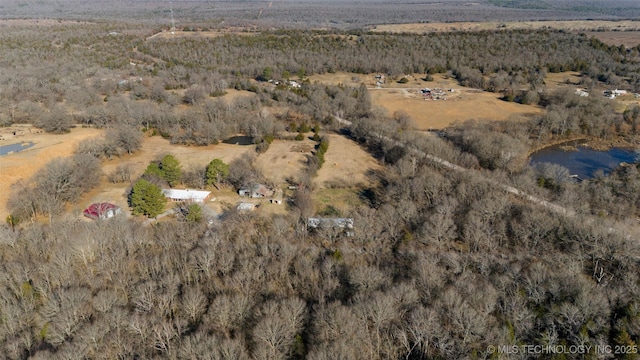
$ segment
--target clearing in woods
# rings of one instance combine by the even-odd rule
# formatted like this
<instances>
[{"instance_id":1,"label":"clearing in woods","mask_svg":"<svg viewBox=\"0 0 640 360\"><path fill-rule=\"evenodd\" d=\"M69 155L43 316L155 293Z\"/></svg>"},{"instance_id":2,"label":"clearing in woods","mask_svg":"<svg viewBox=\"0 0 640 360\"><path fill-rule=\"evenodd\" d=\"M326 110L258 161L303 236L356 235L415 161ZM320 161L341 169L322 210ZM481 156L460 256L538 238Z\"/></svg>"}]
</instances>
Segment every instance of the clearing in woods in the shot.
<instances>
[{"instance_id":1,"label":"clearing in woods","mask_svg":"<svg viewBox=\"0 0 640 360\"><path fill-rule=\"evenodd\" d=\"M309 76L310 81L336 85L340 83L353 86L363 83L368 87L373 105L385 109L388 115L392 115L397 111L404 111L412 118L417 128L423 130L442 129L454 123L472 119L479 120L508 120L532 116L542 113L543 109L537 106L526 105L500 100L501 94L487 92L477 89L460 86L456 80L441 74L436 74L433 81L422 81L423 74L411 74L406 78L410 81L402 85L391 79L387 78L386 83L377 88L375 84L375 74L364 75L360 74L337 73ZM441 89L446 100L426 100L420 92L422 88Z\"/></svg>"},{"instance_id":2,"label":"clearing in woods","mask_svg":"<svg viewBox=\"0 0 640 360\"><path fill-rule=\"evenodd\" d=\"M640 31L604 31L602 32L588 32L587 35L592 36L599 40L608 45L614 45L616 46L623 45L626 47L632 47L640 45Z\"/></svg>"},{"instance_id":3,"label":"clearing in woods","mask_svg":"<svg viewBox=\"0 0 640 360\"><path fill-rule=\"evenodd\" d=\"M267 181L277 186L285 183L287 178L298 179L303 174L306 163L307 156L312 155L316 142L309 139L312 133L307 133L302 141L288 140L274 140L270 145L267 151L256 157L256 167L261 170Z\"/></svg>"},{"instance_id":4,"label":"clearing in woods","mask_svg":"<svg viewBox=\"0 0 640 360\"><path fill-rule=\"evenodd\" d=\"M325 155L325 161L313 181L316 187L312 197L316 214L331 216L346 216L349 212L363 203L360 196L362 190L372 185L371 173L384 167L366 151L355 142L343 136L335 134L328 134L329 142L329 147ZM341 214L323 214L330 206Z\"/></svg>"},{"instance_id":5,"label":"clearing in woods","mask_svg":"<svg viewBox=\"0 0 640 360\"><path fill-rule=\"evenodd\" d=\"M205 168L213 159L218 158L228 164L235 159L248 152L255 152L255 145L240 145L220 143L215 145L197 147L171 144L168 140L158 136L144 138L141 149L133 154L127 155L102 162L102 170L105 175L112 173L119 165L129 165L131 169L131 176L132 182L143 173L151 161L158 160L167 154L172 154L181 164L183 171L198 168ZM104 177L99 186L83 196L79 201L71 205L71 211L81 211L88 205L95 202L112 202L124 208L128 208L126 192L131 182L113 184ZM184 188L182 185L176 188Z\"/></svg>"},{"instance_id":6,"label":"clearing in woods","mask_svg":"<svg viewBox=\"0 0 640 360\"><path fill-rule=\"evenodd\" d=\"M328 134L329 144L328 150L325 154L325 161L313 181L318 188L322 188L345 187L350 188L370 185L371 181L368 175L371 171L383 169L382 165L354 141L337 134Z\"/></svg>"},{"instance_id":7,"label":"clearing in woods","mask_svg":"<svg viewBox=\"0 0 640 360\"><path fill-rule=\"evenodd\" d=\"M11 193L11 185L21 180L26 180L36 173L39 169L55 158L69 156L73 154L78 143L84 139L100 135L102 131L98 129L75 127L69 133L57 135L45 133L41 130L27 125L15 125L7 128L3 128L0 135L4 139L0 141L0 146L18 143L33 142L34 146L30 148L16 153L0 156L0 215L3 219L8 215L7 202Z\"/></svg>"},{"instance_id":8,"label":"clearing in woods","mask_svg":"<svg viewBox=\"0 0 640 360\"><path fill-rule=\"evenodd\" d=\"M529 21L507 22L462 22L440 23L416 23L376 25L370 26L370 30L376 32L405 33L418 33L439 32L462 31L506 30L516 30L558 29L578 32L591 31L640 31L640 22L631 20L617 21L591 20L577 20L573 21Z\"/></svg>"}]
</instances>

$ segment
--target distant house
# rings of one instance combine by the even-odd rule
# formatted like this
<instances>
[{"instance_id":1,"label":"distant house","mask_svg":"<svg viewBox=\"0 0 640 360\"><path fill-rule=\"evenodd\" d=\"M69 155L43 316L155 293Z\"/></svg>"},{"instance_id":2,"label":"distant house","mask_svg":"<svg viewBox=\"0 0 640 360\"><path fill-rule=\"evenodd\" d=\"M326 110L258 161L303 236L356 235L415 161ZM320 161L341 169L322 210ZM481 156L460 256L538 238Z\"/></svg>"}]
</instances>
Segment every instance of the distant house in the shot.
<instances>
[{"instance_id":1,"label":"distant house","mask_svg":"<svg viewBox=\"0 0 640 360\"><path fill-rule=\"evenodd\" d=\"M265 185L261 184L255 184L247 188L243 188L238 191L239 196L247 196L253 198L264 198L269 197L273 195L273 191Z\"/></svg>"},{"instance_id":2,"label":"distant house","mask_svg":"<svg viewBox=\"0 0 640 360\"><path fill-rule=\"evenodd\" d=\"M308 218L307 225L307 229L319 229L324 228L343 229L347 236L354 236L354 218Z\"/></svg>"},{"instance_id":3,"label":"distant house","mask_svg":"<svg viewBox=\"0 0 640 360\"><path fill-rule=\"evenodd\" d=\"M615 97L627 94L627 91L625 90L613 89L615 90L606 90L603 92L605 96L611 99L614 99Z\"/></svg>"},{"instance_id":4,"label":"distant house","mask_svg":"<svg viewBox=\"0 0 640 360\"><path fill-rule=\"evenodd\" d=\"M121 213L121 208L114 204L106 202L100 203L95 203L91 205L83 211L84 216L95 220L102 219L108 219L113 217L120 213Z\"/></svg>"},{"instance_id":5,"label":"distant house","mask_svg":"<svg viewBox=\"0 0 640 360\"><path fill-rule=\"evenodd\" d=\"M194 202L203 203L209 201L213 194L209 191L200 190L184 189L162 189L163 195L169 200L173 202Z\"/></svg>"}]
</instances>

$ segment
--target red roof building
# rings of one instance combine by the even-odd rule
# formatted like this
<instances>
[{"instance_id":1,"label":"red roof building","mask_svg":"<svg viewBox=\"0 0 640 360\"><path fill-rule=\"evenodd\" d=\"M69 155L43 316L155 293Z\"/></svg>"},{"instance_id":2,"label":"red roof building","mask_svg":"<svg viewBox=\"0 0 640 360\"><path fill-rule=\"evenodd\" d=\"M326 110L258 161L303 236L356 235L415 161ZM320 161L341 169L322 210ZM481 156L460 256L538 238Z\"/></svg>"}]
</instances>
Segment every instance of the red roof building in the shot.
<instances>
[{"instance_id":1,"label":"red roof building","mask_svg":"<svg viewBox=\"0 0 640 360\"><path fill-rule=\"evenodd\" d=\"M121 212L121 208L117 205L105 202L100 203L95 203L93 204L83 211L84 216L95 220L112 218L113 217Z\"/></svg>"}]
</instances>

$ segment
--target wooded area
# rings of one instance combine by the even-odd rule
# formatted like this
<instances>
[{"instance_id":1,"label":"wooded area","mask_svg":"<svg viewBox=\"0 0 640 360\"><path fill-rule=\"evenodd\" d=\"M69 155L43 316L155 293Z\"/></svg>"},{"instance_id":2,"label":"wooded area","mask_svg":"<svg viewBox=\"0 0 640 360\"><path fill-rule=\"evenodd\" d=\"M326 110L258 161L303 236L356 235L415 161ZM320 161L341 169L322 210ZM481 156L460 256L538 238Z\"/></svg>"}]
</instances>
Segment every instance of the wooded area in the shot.
<instances>
[{"instance_id":1,"label":"wooded area","mask_svg":"<svg viewBox=\"0 0 640 360\"><path fill-rule=\"evenodd\" d=\"M632 350L640 339L640 298L638 229L640 174L635 164L578 184L569 180L561 169L547 166L533 169L525 161L532 148L576 137L635 140L640 112L636 107L618 113L610 99L578 96L573 91L544 89L545 73L578 70L585 88L606 84L640 91L640 45L630 48L610 46L585 35L561 31L500 31L419 35L370 33L360 30L277 30L203 38L151 38L154 29L116 22L8 26L0 34L0 124L32 123L53 134L78 126L105 128L106 136L82 142L73 157L53 161L29 180L16 185L6 224L0 225L0 352L10 359L122 358L221 359L454 359L495 358L490 346L523 344L625 346ZM146 176L155 174L169 183L229 184L238 187L261 177L252 162L276 138L293 138L313 129L316 147L284 216L230 210L210 224L184 205L182 218L143 226L142 218L119 216L103 221L81 221L62 209L101 180L100 162L139 151L143 137L158 134L175 144L210 145L239 133L256 138L256 154L244 155L228 164L213 159L208 167L183 172L171 154L150 165L142 180L132 178L125 165L109 176L110 181L131 183L133 201L150 193L159 199L158 189ZM542 106L545 114L520 121L469 121L435 133L412 132L411 120L401 113L387 114L374 106L366 84L329 85L307 81L308 75L336 71L385 75L394 80L407 73L449 75L464 85L504 94L506 99ZM359 204L342 216L353 218L353 232L331 225L310 230L307 219L313 215L311 180L331 146L318 130L351 138L376 157L384 168L367 174L373 184L358 190ZM611 358L605 353L562 354L556 358ZM233 89L252 93L229 100L220 96ZM133 208L153 218L160 206ZM271 83L295 79L301 86ZM505 191L511 185L530 197ZM554 202L555 208L533 197Z\"/></svg>"}]
</instances>

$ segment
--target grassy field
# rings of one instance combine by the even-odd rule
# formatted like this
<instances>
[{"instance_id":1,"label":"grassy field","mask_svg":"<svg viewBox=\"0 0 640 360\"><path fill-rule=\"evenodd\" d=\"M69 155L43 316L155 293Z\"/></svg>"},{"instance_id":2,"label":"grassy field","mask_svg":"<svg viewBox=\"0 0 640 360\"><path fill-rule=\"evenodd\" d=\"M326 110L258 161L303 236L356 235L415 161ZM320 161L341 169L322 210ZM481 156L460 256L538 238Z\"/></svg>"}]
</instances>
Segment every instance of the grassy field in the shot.
<instances>
[{"instance_id":1,"label":"grassy field","mask_svg":"<svg viewBox=\"0 0 640 360\"><path fill-rule=\"evenodd\" d=\"M370 171L382 169L382 165L355 142L340 135L334 134L329 134L329 147L325 155L325 163L319 171L314 179L314 183L318 188L343 187L351 188L369 185L371 181L367 175Z\"/></svg>"},{"instance_id":2,"label":"grassy field","mask_svg":"<svg viewBox=\"0 0 640 360\"><path fill-rule=\"evenodd\" d=\"M602 32L587 32L587 34L596 38L606 44L611 45L617 45L615 46L623 45L626 47L631 47L635 46L640 45L640 31L606 31Z\"/></svg>"},{"instance_id":3,"label":"grassy field","mask_svg":"<svg viewBox=\"0 0 640 360\"><path fill-rule=\"evenodd\" d=\"M268 150L264 153L259 155L256 160L256 165L263 173L268 181L274 184L283 184L287 178L298 179L303 172L307 155L311 155L316 142L306 138L302 141L280 140L274 140L270 145Z\"/></svg>"},{"instance_id":4,"label":"grassy field","mask_svg":"<svg viewBox=\"0 0 640 360\"><path fill-rule=\"evenodd\" d=\"M47 134L38 129L28 126L14 126L0 129L0 136L5 140L0 140L0 146L23 142L34 142L34 146L21 152L0 156L0 216L4 219L8 214L6 204L11 192L11 185L21 180L26 180L34 174L43 166L55 158L70 156L75 150L78 143L84 139L101 135L101 130L79 127L72 129L70 133L58 135Z\"/></svg>"},{"instance_id":5,"label":"grassy field","mask_svg":"<svg viewBox=\"0 0 640 360\"><path fill-rule=\"evenodd\" d=\"M632 20L618 21L588 20L576 20L574 21L529 21L507 22L496 21L490 22L461 22L439 23L418 23L374 25L369 28L371 31L378 32L405 33L421 33L438 32L461 31L474 31L508 29L524 29L528 30L545 29L559 29L573 31L640 31L640 21L630 21Z\"/></svg>"},{"instance_id":6,"label":"grassy field","mask_svg":"<svg viewBox=\"0 0 640 360\"><path fill-rule=\"evenodd\" d=\"M482 120L506 120L538 115L544 110L539 107L519 104L500 100L500 94L487 92L476 89L460 86L456 80L440 74L436 74L433 81L424 81L421 74L409 75L409 83L401 84L389 79L380 87L375 86L375 79L373 74L367 75L342 73L309 76L309 80L329 84L350 84L355 87L360 83L365 83L369 89L373 105L382 108L391 116L397 111L404 111L412 118L417 128L421 130L428 130L445 128L455 122L459 122L471 119ZM425 100L418 90L423 88L439 88L445 91L447 100ZM450 88L455 91L449 93Z\"/></svg>"}]
</instances>

